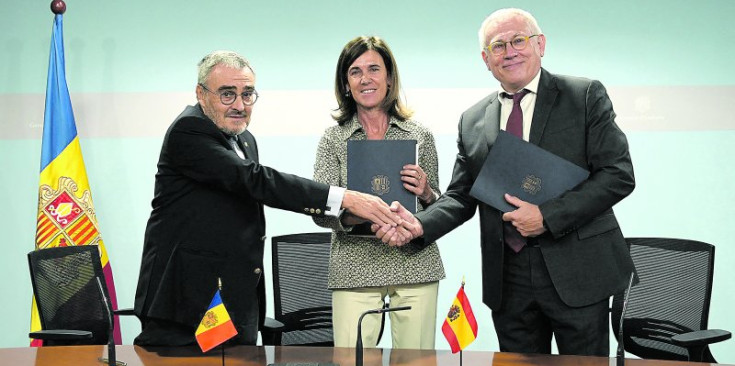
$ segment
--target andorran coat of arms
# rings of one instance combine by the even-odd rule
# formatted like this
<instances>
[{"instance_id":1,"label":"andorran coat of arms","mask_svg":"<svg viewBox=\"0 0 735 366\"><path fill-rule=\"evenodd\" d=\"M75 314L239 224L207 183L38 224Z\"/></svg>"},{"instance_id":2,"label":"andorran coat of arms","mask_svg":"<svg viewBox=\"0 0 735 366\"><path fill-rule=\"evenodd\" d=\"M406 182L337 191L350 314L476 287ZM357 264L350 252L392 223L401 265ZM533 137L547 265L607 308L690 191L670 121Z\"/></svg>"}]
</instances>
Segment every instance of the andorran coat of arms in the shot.
<instances>
[{"instance_id":1,"label":"andorran coat of arms","mask_svg":"<svg viewBox=\"0 0 735 366\"><path fill-rule=\"evenodd\" d=\"M39 202L36 241L37 249L60 246L97 244L100 240L94 208L92 202L90 191L85 189L80 196L76 195L78 189L77 184L69 177L60 177L57 191L48 185L41 185L39 189Z\"/></svg>"}]
</instances>

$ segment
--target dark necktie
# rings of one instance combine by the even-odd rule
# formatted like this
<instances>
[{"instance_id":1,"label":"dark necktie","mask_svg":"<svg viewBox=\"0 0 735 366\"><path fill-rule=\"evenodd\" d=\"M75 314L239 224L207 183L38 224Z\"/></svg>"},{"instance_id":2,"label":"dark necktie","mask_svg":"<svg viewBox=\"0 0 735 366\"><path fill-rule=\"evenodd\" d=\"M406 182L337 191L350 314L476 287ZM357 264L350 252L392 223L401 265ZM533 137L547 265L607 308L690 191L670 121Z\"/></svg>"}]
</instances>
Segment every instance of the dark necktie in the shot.
<instances>
[{"instance_id":1,"label":"dark necktie","mask_svg":"<svg viewBox=\"0 0 735 366\"><path fill-rule=\"evenodd\" d=\"M513 106L507 122L506 131L518 137L523 138L523 113L520 104L523 97L531 91L524 89L513 95L504 94L506 98L513 98ZM517 253L525 246L526 240L510 222L504 222L504 236L506 244Z\"/></svg>"},{"instance_id":2,"label":"dark necktie","mask_svg":"<svg viewBox=\"0 0 735 366\"><path fill-rule=\"evenodd\" d=\"M524 89L513 95L504 94L506 98L513 98L513 105L512 110L509 116L506 127L506 131L518 137L523 138L523 113L520 104L522 98L531 91Z\"/></svg>"},{"instance_id":3,"label":"dark necktie","mask_svg":"<svg viewBox=\"0 0 735 366\"><path fill-rule=\"evenodd\" d=\"M245 159L245 157L244 153L240 147L237 142L238 138L235 134L234 136L228 136L229 141L236 153L241 159Z\"/></svg>"}]
</instances>

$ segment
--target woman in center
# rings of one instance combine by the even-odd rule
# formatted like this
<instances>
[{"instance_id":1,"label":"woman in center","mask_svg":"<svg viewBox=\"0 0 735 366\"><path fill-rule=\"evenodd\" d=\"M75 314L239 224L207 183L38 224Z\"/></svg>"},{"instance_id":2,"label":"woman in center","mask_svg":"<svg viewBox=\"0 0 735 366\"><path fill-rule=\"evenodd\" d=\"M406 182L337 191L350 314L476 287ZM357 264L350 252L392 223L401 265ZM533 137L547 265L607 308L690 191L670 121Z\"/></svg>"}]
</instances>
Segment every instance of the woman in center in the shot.
<instances>
[{"instance_id":1,"label":"woman in center","mask_svg":"<svg viewBox=\"0 0 735 366\"><path fill-rule=\"evenodd\" d=\"M433 349L435 343L438 284L445 274L437 243L422 248L412 243L398 247L391 247L372 237L349 235L353 226L363 222L353 216L345 214L340 217L313 217L317 225L333 229L328 284L332 291L334 341L336 347L354 347L357 339L357 325L360 315L367 310L382 308L388 296L391 307L411 306L410 310L389 312L393 348L416 349ZM434 202L439 195L437 154L434 139L429 129L410 119L412 113L402 101L399 75L395 59L387 44L381 38L362 36L352 40L345 45L339 57L335 75L335 94L339 108L331 115L338 125L327 128L319 143L314 170L314 180L337 186L347 187L347 140L418 140L418 165L406 165L401 172L403 187L418 196L419 211ZM381 325L381 315L367 315L362 322L363 344L367 347L376 347Z\"/></svg>"}]
</instances>

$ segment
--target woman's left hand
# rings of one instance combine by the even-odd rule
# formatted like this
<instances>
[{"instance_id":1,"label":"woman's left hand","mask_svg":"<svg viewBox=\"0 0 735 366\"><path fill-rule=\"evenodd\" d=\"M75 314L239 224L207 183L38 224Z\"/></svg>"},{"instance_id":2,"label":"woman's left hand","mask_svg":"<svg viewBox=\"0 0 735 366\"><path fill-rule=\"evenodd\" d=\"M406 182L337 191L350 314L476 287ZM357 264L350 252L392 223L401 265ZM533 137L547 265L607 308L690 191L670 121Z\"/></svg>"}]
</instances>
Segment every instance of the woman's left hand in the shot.
<instances>
[{"instance_id":1,"label":"woman's left hand","mask_svg":"<svg viewBox=\"0 0 735 366\"><path fill-rule=\"evenodd\" d=\"M401 179L405 188L419 197L420 200L426 203L430 203L434 200L434 195L433 191L428 183L428 178L422 168L419 165L410 164L403 166L403 170L401 170Z\"/></svg>"}]
</instances>

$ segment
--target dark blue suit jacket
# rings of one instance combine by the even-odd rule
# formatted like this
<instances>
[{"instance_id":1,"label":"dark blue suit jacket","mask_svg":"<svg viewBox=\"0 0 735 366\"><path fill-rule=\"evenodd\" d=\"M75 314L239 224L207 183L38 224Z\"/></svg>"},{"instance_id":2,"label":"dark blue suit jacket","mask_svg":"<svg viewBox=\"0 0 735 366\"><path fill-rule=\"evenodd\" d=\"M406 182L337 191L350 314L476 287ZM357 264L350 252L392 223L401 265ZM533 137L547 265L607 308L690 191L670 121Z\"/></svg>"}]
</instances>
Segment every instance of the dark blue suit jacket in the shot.
<instances>
[{"instance_id":1,"label":"dark blue suit jacket","mask_svg":"<svg viewBox=\"0 0 735 366\"><path fill-rule=\"evenodd\" d=\"M582 306L597 302L626 287L633 265L624 239L612 209L613 205L631 193L635 185L632 165L626 137L616 124L612 104L601 82L581 78L553 75L542 68L530 136L531 142L590 171L590 177L575 188L539 206L549 228L548 232L538 237L542 253L551 278L560 297L568 306ZM424 226L424 241L431 243L472 217L478 208L480 212L483 285L483 301L492 309L499 309L502 299L503 267L503 253L506 247L503 243L502 213L470 196L469 192L499 131L500 103L496 92L483 99L463 113L459 122L458 149L452 180L443 196L417 216Z\"/></svg>"}]
</instances>

